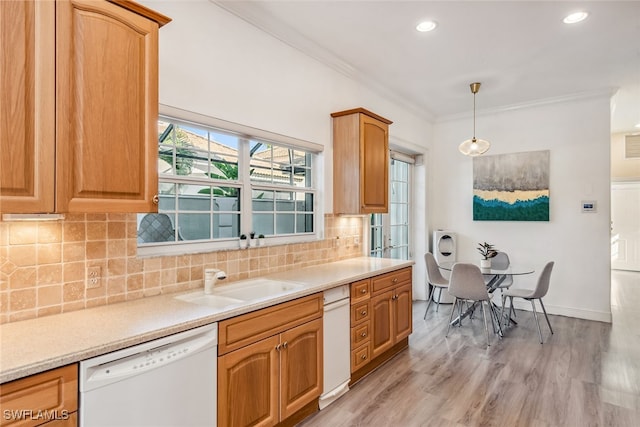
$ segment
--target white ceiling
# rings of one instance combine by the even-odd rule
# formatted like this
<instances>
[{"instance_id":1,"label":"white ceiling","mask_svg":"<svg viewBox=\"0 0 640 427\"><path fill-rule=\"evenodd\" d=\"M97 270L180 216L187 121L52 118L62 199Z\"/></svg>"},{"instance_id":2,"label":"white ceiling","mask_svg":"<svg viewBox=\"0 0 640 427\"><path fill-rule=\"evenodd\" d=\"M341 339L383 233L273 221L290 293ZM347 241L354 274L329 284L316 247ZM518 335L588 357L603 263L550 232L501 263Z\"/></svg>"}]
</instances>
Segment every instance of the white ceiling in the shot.
<instances>
[{"instance_id":1,"label":"white ceiling","mask_svg":"<svg viewBox=\"0 0 640 427\"><path fill-rule=\"evenodd\" d=\"M445 1L293 0L234 1L212 0L224 8L292 46L348 75L366 83L428 118L436 121L470 113L474 101L468 85L476 80L483 83L476 100L478 113L551 100L587 96L600 93L616 93L613 100L612 132L631 131L640 120L640 1ZM567 26L561 21L567 14L580 9L588 11L591 15L584 22ZM416 23L426 19L435 20L439 25L434 32L420 33L415 30Z\"/></svg>"}]
</instances>

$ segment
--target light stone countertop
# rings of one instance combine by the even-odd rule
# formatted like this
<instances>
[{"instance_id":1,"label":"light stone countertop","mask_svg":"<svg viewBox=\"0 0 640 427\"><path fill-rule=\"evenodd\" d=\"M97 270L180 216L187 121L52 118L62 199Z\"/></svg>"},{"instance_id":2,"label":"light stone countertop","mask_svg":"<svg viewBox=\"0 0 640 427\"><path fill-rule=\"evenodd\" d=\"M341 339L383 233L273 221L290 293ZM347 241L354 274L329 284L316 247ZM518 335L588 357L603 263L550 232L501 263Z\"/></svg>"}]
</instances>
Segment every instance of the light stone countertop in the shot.
<instances>
[{"instance_id":1,"label":"light stone countertop","mask_svg":"<svg viewBox=\"0 0 640 427\"><path fill-rule=\"evenodd\" d=\"M6 382L173 334L332 288L338 286L413 265L413 261L360 257L264 276L269 279L292 281L305 286L291 293L220 310L176 299L176 294L168 294L109 305L0 325L0 383ZM220 286L231 287L244 281L239 281Z\"/></svg>"}]
</instances>

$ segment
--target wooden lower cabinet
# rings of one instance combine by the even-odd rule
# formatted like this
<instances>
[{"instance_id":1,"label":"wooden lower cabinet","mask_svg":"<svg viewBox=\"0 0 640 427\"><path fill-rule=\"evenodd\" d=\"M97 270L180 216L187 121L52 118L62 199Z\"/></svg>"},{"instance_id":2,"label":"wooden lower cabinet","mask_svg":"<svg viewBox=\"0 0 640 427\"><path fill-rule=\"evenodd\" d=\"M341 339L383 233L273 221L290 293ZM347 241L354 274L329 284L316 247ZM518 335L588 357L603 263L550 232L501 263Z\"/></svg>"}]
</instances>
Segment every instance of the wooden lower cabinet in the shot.
<instances>
[{"instance_id":1,"label":"wooden lower cabinet","mask_svg":"<svg viewBox=\"0 0 640 427\"><path fill-rule=\"evenodd\" d=\"M77 363L37 374L0 385L0 407L2 411L0 418L0 426L21 426L19 427L46 425L48 427L66 427L77 426L78 392L78 368Z\"/></svg>"},{"instance_id":2,"label":"wooden lower cabinet","mask_svg":"<svg viewBox=\"0 0 640 427\"><path fill-rule=\"evenodd\" d=\"M408 267L351 284L351 384L355 383L382 363L406 347L408 337L412 331L412 268Z\"/></svg>"},{"instance_id":3,"label":"wooden lower cabinet","mask_svg":"<svg viewBox=\"0 0 640 427\"><path fill-rule=\"evenodd\" d=\"M412 330L411 293L411 284L409 283L375 295L371 298L372 312L372 321L373 327L371 356L375 358L403 339L409 336Z\"/></svg>"},{"instance_id":4,"label":"wooden lower cabinet","mask_svg":"<svg viewBox=\"0 0 640 427\"><path fill-rule=\"evenodd\" d=\"M229 353L218 358L218 426L268 426L276 424L279 418L278 410L279 378L279 354L276 349L280 340L280 336L274 336Z\"/></svg>"},{"instance_id":5,"label":"wooden lower cabinet","mask_svg":"<svg viewBox=\"0 0 640 427\"><path fill-rule=\"evenodd\" d=\"M262 329L268 328L268 320L276 313L281 313L276 320L288 326L274 327L275 335L263 338L237 349L218 355L218 427L233 426L272 426L286 420L318 399L322 391L322 353L323 334L321 293L318 297L308 297L221 322L222 328L226 331L223 340L229 340L231 345L227 348L234 348L234 342L247 341L246 337L237 338L236 325L258 324L263 319L259 334L263 334ZM295 318L304 319L310 315L307 308L317 300L317 314L315 319L297 323ZM293 317L283 322L283 315Z\"/></svg>"},{"instance_id":6,"label":"wooden lower cabinet","mask_svg":"<svg viewBox=\"0 0 640 427\"><path fill-rule=\"evenodd\" d=\"M322 319L318 319L287 331L281 334L281 343L283 347L280 353L280 417L282 421L289 417L319 396L322 392Z\"/></svg>"}]
</instances>

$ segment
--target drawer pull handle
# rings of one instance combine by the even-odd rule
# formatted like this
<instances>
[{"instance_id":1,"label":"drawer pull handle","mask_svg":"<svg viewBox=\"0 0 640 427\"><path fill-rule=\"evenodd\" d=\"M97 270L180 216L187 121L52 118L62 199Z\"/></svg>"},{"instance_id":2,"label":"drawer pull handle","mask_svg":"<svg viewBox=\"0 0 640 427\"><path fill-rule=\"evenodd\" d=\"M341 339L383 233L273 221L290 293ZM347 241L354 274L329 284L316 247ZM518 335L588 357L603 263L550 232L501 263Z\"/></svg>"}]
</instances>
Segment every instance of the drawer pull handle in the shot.
<instances>
[{"instance_id":1,"label":"drawer pull handle","mask_svg":"<svg viewBox=\"0 0 640 427\"><path fill-rule=\"evenodd\" d=\"M364 294L368 291L366 289L361 289L361 294Z\"/></svg>"},{"instance_id":2,"label":"drawer pull handle","mask_svg":"<svg viewBox=\"0 0 640 427\"><path fill-rule=\"evenodd\" d=\"M398 282L398 278L393 278L392 281L393 285L394 284Z\"/></svg>"},{"instance_id":3,"label":"drawer pull handle","mask_svg":"<svg viewBox=\"0 0 640 427\"><path fill-rule=\"evenodd\" d=\"M362 316L366 316L367 313L366 310L363 310L361 313Z\"/></svg>"},{"instance_id":4,"label":"drawer pull handle","mask_svg":"<svg viewBox=\"0 0 640 427\"><path fill-rule=\"evenodd\" d=\"M361 359L364 360L366 360L367 357L364 353L362 356L361 354Z\"/></svg>"},{"instance_id":5,"label":"drawer pull handle","mask_svg":"<svg viewBox=\"0 0 640 427\"><path fill-rule=\"evenodd\" d=\"M366 335L366 332L363 332L361 335L361 337L366 337L367 333Z\"/></svg>"}]
</instances>

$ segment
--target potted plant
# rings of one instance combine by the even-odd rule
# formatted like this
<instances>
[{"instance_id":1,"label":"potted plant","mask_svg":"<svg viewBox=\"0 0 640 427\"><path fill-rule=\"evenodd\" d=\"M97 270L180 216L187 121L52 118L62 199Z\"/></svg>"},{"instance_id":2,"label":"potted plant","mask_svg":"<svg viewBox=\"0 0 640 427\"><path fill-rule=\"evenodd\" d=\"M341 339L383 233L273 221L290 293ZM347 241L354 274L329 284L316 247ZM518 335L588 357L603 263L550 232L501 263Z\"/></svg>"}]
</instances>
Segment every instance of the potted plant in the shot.
<instances>
[{"instance_id":1,"label":"potted plant","mask_svg":"<svg viewBox=\"0 0 640 427\"><path fill-rule=\"evenodd\" d=\"M246 243L247 237L245 234L241 234L240 237L239 245L240 249L246 248Z\"/></svg>"},{"instance_id":2,"label":"potted plant","mask_svg":"<svg viewBox=\"0 0 640 427\"><path fill-rule=\"evenodd\" d=\"M258 237L258 246L262 246L264 241L264 236L265 238L264 234L259 234Z\"/></svg>"},{"instance_id":3,"label":"potted plant","mask_svg":"<svg viewBox=\"0 0 640 427\"><path fill-rule=\"evenodd\" d=\"M478 250L483 257L480 264L481 268L491 268L491 258L495 257L498 252L493 245L486 242L482 243L479 243Z\"/></svg>"}]
</instances>

